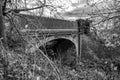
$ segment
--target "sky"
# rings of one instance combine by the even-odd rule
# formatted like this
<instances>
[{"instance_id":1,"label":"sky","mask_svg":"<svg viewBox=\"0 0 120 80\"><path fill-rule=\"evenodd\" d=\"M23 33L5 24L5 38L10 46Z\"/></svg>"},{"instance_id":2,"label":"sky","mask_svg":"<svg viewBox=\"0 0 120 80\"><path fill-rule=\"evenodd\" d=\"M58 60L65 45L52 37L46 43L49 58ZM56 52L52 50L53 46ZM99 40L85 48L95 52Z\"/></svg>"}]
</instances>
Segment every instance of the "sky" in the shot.
<instances>
[{"instance_id":1,"label":"sky","mask_svg":"<svg viewBox=\"0 0 120 80\"><path fill-rule=\"evenodd\" d=\"M81 15L79 14L84 12L83 11L89 12L91 10L87 3L87 1L89 1L90 6L91 5L95 3L98 3L104 0L56 0L54 1L56 2L52 4L55 4L57 7L57 5L61 5L65 7L64 8L63 10L58 10L58 11L65 19L69 19L73 20L79 18L81 18L79 17L84 18L88 16L81 14L83 15ZM84 17L80 17L82 16Z\"/></svg>"},{"instance_id":2,"label":"sky","mask_svg":"<svg viewBox=\"0 0 120 80\"><path fill-rule=\"evenodd\" d=\"M91 16L88 16L88 14L95 10L97 10L98 7L100 9L104 9L102 8L106 6L106 8L108 3L106 1L106 3L102 1L104 0L90 0L89 4L92 5L97 4L97 8L96 7L91 7L87 4L87 0L79 0L79 2L76 2L69 5L71 6L67 9L66 10L66 11L61 14L67 19L71 20L75 20L80 18L85 19L85 18L89 18Z\"/></svg>"},{"instance_id":3,"label":"sky","mask_svg":"<svg viewBox=\"0 0 120 80\"><path fill-rule=\"evenodd\" d=\"M88 1L90 1L88 2L92 4L97 2L104 1L102 0L55 0L54 3L54 4L58 5L62 5L66 7L66 10L64 11L70 11L79 7L85 7L87 2Z\"/></svg>"},{"instance_id":4,"label":"sky","mask_svg":"<svg viewBox=\"0 0 120 80\"><path fill-rule=\"evenodd\" d=\"M86 3L87 3L87 1L91 2L89 3L91 4L102 1L102 0L47 0L47 3L50 3L51 6L51 4L54 5L56 7L61 7L62 5L62 10L61 8L57 8L57 13L58 13L66 19L73 19L73 20L80 17L81 15L78 15L81 13L86 10L89 11L90 10ZM34 3L35 0L32 1L28 0L29 2L28 1L29 5L26 7L35 7L36 5L35 1ZM44 12L44 16L49 16L53 14L49 12L52 12L48 9L45 9ZM86 16L82 15L83 16L85 17Z\"/></svg>"}]
</instances>

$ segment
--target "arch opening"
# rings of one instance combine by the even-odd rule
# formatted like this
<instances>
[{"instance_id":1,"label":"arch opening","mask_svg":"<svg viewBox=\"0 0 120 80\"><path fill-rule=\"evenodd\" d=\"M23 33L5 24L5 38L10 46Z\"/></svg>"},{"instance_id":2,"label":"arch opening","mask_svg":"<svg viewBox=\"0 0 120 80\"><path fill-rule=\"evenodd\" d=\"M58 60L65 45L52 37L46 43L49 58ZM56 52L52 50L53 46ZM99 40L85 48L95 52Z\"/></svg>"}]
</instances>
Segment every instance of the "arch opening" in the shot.
<instances>
[{"instance_id":1,"label":"arch opening","mask_svg":"<svg viewBox=\"0 0 120 80\"><path fill-rule=\"evenodd\" d=\"M75 44L71 41L67 39L61 38L57 39L55 39L47 42L44 46L40 46L40 48L51 60L55 60L59 61L62 65L74 66L76 63L76 49Z\"/></svg>"}]
</instances>

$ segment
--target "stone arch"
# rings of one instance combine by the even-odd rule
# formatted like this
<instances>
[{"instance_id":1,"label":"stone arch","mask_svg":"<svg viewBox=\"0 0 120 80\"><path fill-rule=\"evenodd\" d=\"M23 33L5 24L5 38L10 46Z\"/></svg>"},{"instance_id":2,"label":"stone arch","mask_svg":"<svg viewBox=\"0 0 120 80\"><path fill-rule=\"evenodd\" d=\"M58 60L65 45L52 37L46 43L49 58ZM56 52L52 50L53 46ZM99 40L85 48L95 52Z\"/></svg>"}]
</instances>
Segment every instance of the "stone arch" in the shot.
<instances>
[{"instance_id":1,"label":"stone arch","mask_svg":"<svg viewBox=\"0 0 120 80\"><path fill-rule=\"evenodd\" d=\"M67 65L71 66L74 65L75 65L76 61L76 55L77 51L76 53L76 47L75 43L70 40L71 39L62 38L59 38L51 40L47 42L46 42L44 47L46 49L43 49L43 47L40 47L40 50L41 48L45 53L46 55L47 53L48 57L50 57L53 61L54 59L57 60L61 60L61 63Z\"/></svg>"},{"instance_id":2,"label":"stone arch","mask_svg":"<svg viewBox=\"0 0 120 80\"><path fill-rule=\"evenodd\" d=\"M50 36L52 37L47 37L41 41L43 42L41 43L46 43L50 41L51 41L58 39L62 39L60 38L70 40L71 42L75 44L76 40L71 36L56 36L58 37L54 36Z\"/></svg>"}]
</instances>

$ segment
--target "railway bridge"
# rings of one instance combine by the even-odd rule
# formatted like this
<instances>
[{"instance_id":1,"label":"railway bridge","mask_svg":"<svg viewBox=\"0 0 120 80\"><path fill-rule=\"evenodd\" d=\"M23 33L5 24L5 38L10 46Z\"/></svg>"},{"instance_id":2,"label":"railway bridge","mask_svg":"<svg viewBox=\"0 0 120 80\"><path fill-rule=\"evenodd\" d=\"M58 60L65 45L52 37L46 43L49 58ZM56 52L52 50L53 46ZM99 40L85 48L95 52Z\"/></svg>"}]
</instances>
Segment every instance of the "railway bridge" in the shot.
<instances>
[{"instance_id":1,"label":"railway bridge","mask_svg":"<svg viewBox=\"0 0 120 80\"><path fill-rule=\"evenodd\" d=\"M23 27L21 30L22 33L26 33L34 37L35 38L39 38L37 45L37 46L41 47L39 46L45 45L46 47L46 49L51 49L55 52L57 53L58 52L64 53L65 52L72 47L73 48L74 46L74 55L76 56L80 55L80 35L85 34L89 34L90 25L90 21L81 19L73 21L58 19L51 18L45 17L34 16L26 15L20 15L20 19Z\"/></svg>"}]
</instances>

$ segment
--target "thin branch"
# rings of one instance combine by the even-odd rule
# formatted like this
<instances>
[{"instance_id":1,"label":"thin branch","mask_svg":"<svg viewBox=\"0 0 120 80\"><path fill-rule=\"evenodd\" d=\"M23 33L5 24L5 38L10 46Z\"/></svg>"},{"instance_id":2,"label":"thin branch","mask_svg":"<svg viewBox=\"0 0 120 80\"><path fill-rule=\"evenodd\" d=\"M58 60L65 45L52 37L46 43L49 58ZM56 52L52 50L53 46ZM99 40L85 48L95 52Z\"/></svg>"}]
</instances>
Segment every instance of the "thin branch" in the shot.
<instances>
[{"instance_id":1,"label":"thin branch","mask_svg":"<svg viewBox=\"0 0 120 80\"><path fill-rule=\"evenodd\" d=\"M102 15L107 14L112 14L120 12L120 11L113 10L113 11L108 12L104 11L106 12L101 12L101 14L104 14ZM94 13L96 12L92 13L88 13L88 15L98 15L98 13ZM102 11L102 10L101 9L101 11Z\"/></svg>"},{"instance_id":2,"label":"thin branch","mask_svg":"<svg viewBox=\"0 0 120 80\"><path fill-rule=\"evenodd\" d=\"M113 19L120 17L120 15L116 16L110 17L103 19L97 23L93 25L97 25L103 22Z\"/></svg>"},{"instance_id":3,"label":"thin branch","mask_svg":"<svg viewBox=\"0 0 120 80\"><path fill-rule=\"evenodd\" d=\"M44 0L44 6L46 4L46 0Z\"/></svg>"},{"instance_id":4,"label":"thin branch","mask_svg":"<svg viewBox=\"0 0 120 80\"><path fill-rule=\"evenodd\" d=\"M3 7L2 6L3 15L5 15L5 12L6 8L7 0L4 0Z\"/></svg>"},{"instance_id":5,"label":"thin branch","mask_svg":"<svg viewBox=\"0 0 120 80\"><path fill-rule=\"evenodd\" d=\"M13 12L18 13L22 11L27 11L37 9L42 8L46 6L49 6L47 5L43 5L36 7L32 8L20 9L12 9L9 11L5 13L7 14L13 11Z\"/></svg>"}]
</instances>

